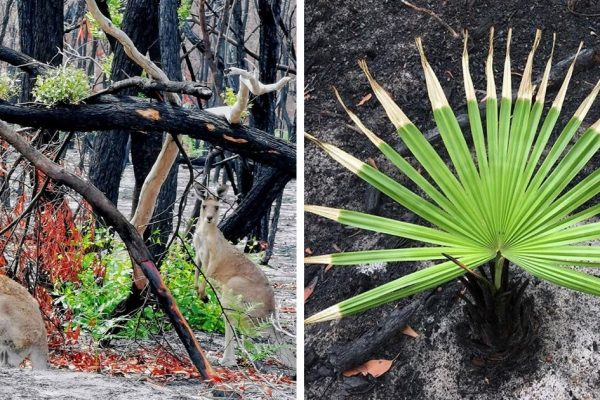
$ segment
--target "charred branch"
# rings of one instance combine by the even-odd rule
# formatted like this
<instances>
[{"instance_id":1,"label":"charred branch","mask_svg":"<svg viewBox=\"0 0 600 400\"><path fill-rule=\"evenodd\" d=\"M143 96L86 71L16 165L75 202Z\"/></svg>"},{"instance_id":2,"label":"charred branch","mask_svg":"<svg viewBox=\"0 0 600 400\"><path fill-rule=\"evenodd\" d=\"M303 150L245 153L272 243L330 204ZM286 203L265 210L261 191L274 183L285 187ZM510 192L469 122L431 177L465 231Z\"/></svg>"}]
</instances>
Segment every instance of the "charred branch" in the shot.
<instances>
[{"instance_id":1,"label":"charred branch","mask_svg":"<svg viewBox=\"0 0 600 400\"><path fill-rule=\"evenodd\" d=\"M400 334L400 332L406 325L411 317L421 306L423 299L416 299L406 306L401 308L397 308L381 321L374 328L369 330L352 342L341 346L335 346L330 349L329 360L336 371L342 372L362 364L366 361L377 351L385 348L387 343L396 336Z\"/></svg>"},{"instance_id":2,"label":"charred branch","mask_svg":"<svg viewBox=\"0 0 600 400\"><path fill-rule=\"evenodd\" d=\"M34 77L42 73L48 69L48 66L21 52L0 45L0 60L8 63L21 69Z\"/></svg>"},{"instance_id":3,"label":"charred branch","mask_svg":"<svg viewBox=\"0 0 600 400\"><path fill-rule=\"evenodd\" d=\"M230 125L226 120L204 111L187 110L181 107L149 100L142 100L131 97L116 97L108 95L95 99L91 104L69 105L60 105L52 108L36 105L17 105L0 101L0 118L8 122L26 126L69 131L100 131L112 129L126 129L146 132L165 131L175 134L183 134L194 138L203 140L232 152L278 169L291 177L296 177L296 148L294 144L276 138L260 130L240 125Z\"/></svg>"},{"instance_id":4,"label":"charred branch","mask_svg":"<svg viewBox=\"0 0 600 400\"><path fill-rule=\"evenodd\" d=\"M187 322L179 310L169 290L165 285L140 234L135 229L102 192L82 179L53 162L29 144L5 123L0 121L0 136L10 144L30 162L54 181L68 186L83 196L105 220L119 235L125 244L134 262L139 265L149 282L151 289L162 309L169 318L186 349L194 365L205 379L210 379L213 373L212 369Z\"/></svg>"},{"instance_id":5,"label":"charred branch","mask_svg":"<svg viewBox=\"0 0 600 400\"><path fill-rule=\"evenodd\" d=\"M230 216L219 224L219 228L228 240L235 241L249 234L264 216L268 214L271 205L283 190L290 178L290 176L283 173L272 168L265 168L263 173L256 179L252 188L243 199L240 204Z\"/></svg>"}]
</instances>

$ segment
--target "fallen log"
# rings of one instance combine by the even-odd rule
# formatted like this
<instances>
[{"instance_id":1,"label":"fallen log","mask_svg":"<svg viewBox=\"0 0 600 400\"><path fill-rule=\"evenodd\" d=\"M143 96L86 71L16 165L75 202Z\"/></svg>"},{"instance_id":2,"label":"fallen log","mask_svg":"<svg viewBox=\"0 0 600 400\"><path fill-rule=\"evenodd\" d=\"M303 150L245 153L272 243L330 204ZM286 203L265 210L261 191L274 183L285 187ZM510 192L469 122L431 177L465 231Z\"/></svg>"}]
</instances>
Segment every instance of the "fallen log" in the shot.
<instances>
[{"instance_id":1,"label":"fallen log","mask_svg":"<svg viewBox=\"0 0 600 400\"><path fill-rule=\"evenodd\" d=\"M45 106L28 104L13 104L0 100L0 119L23 126L68 131L100 131L114 129L130 129L146 132L168 131L172 134L181 134L206 141L221 148L276 168L292 177L296 176L296 148L295 144L274 137L262 131L242 125L231 125L224 119L202 110L188 110L181 107L146 99L124 96L118 97L110 95L94 99L90 104L66 105L59 105L49 108Z\"/></svg>"},{"instance_id":2,"label":"fallen log","mask_svg":"<svg viewBox=\"0 0 600 400\"><path fill-rule=\"evenodd\" d=\"M108 225L113 226L125 244L132 259L141 269L148 280L152 291L156 297L161 308L168 317L189 355L192 362L204 379L210 379L213 374L212 368L187 322L179 310L169 290L165 285L140 234L135 229L102 192L89 183L69 172L63 167L56 164L30 145L26 141L4 122L0 121L0 137L11 145L38 169L56 182L68 186L83 196L105 220Z\"/></svg>"}]
</instances>

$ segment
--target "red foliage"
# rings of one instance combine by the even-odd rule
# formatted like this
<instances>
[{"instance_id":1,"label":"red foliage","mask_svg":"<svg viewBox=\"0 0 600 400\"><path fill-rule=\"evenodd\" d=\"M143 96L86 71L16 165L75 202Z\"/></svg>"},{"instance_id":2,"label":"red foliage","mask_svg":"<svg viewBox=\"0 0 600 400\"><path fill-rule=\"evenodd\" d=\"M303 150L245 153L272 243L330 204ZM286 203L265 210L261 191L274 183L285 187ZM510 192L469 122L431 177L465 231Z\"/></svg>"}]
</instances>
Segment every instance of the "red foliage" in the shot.
<instances>
[{"instance_id":1,"label":"red foliage","mask_svg":"<svg viewBox=\"0 0 600 400\"><path fill-rule=\"evenodd\" d=\"M80 247L82 236L74 221L73 214L66 200L62 200L57 206L52 203L47 203L39 210L35 228L38 234L37 257L44 272L48 274L52 282L58 280L76 282L81 268L83 253Z\"/></svg>"},{"instance_id":2,"label":"red foliage","mask_svg":"<svg viewBox=\"0 0 600 400\"><path fill-rule=\"evenodd\" d=\"M86 372L93 372L116 376L133 375L141 375L155 383L166 384L173 381L192 378L197 379L201 377L186 357L181 360L162 347L158 346L150 348L141 348L122 355L111 349L102 349L98 351L91 349L87 351L78 349L66 350L62 348L51 353L49 361L54 367ZM272 391L268 384L278 384L295 385L295 381L291 377L274 373L261 373L252 368L244 369L238 369L218 368L211 380L213 384L225 384L227 388L242 392L246 390L249 383L259 387L267 396L271 396Z\"/></svg>"},{"instance_id":3,"label":"red foliage","mask_svg":"<svg viewBox=\"0 0 600 400\"><path fill-rule=\"evenodd\" d=\"M97 352L93 351L73 350L68 351L61 349L53 352L50 356L50 363L56 367L87 372L100 372L113 375L140 374L160 379L185 378L196 378L200 376L187 360L182 362L176 357L161 347L149 349L140 348L128 354L120 354L111 349L103 349Z\"/></svg>"},{"instance_id":4,"label":"red foliage","mask_svg":"<svg viewBox=\"0 0 600 400\"><path fill-rule=\"evenodd\" d=\"M65 344L65 335L63 334L62 327L64 323L71 320L72 316L70 312L62 313L54 308L52 302L52 298L47 289L39 285L35 289L34 296L37 300L40 306L40 310L44 318L48 339L49 348L59 348Z\"/></svg>"}]
</instances>

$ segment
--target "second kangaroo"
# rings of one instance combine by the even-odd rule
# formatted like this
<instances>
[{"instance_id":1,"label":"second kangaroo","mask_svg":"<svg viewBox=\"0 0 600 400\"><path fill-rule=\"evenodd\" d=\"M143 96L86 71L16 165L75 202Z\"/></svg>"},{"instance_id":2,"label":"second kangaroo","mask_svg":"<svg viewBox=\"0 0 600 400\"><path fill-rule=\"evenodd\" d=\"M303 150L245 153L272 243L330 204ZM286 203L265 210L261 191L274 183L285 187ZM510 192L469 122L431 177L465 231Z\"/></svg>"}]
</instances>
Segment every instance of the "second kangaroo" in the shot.
<instances>
[{"instance_id":1,"label":"second kangaroo","mask_svg":"<svg viewBox=\"0 0 600 400\"><path fill-rule=\"evenodd\" d=\"M196 252L196 264L201 265L204 276L214 285L224 309L225 317L225 348L221 365L236 365L235 353L235 338L232 323L238 326L249 323L256 324L270 319L275 314L275 302L273 289L263 271L245 256L243 252L228 242L218 227L219 217L219 200L227 190L227 186L220 186L217 190L217 196L211 194L198 185L194 185L195 194L202 200L201 210L197 223L193 241ZM294 367L295 361L292 352L287 349L282 349L278 354L282 362L289 367ZM201 299L207 302L206 287L206 279L199 284L199 270L195 275L195 286ZM280 333L271 326L265 332L269 338L277 344L281 345ZM240 306L246 308L240 311Z\"/></svg>"}]
</instances>

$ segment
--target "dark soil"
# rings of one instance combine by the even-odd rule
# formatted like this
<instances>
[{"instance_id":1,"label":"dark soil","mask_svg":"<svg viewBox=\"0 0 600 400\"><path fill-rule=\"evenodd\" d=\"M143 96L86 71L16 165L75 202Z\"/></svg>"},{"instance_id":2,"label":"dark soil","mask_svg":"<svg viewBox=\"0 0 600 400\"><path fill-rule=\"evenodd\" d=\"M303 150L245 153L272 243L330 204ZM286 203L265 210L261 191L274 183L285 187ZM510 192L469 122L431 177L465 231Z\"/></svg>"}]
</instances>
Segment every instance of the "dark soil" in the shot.
<instances>
[{"instance_id":1,"label":"dark soil","mask_svg":"<svg viewBox=\"0 0 600 400\"><path fill-rule=\"evenodd\" d=\"M378 379L344 378L328 362L328 354L371 329L395 307L401 307L413 300L409 299L337 322L306 326L305 336L306 397L329 399L530 398L543 399L600 398L600 384L598 343L600 339L599 299L571 292L534 280L528 290L534 297L540 325L540 344L533 347L529 361L516 371L483 371L473 366L460 343L465 334L461 302L456 298L461 286L455 283L448 285L412 318L411 325L422 335L416 340L400 335L371 357L391 359L401 353L391 370ZM428 59L443 85L451 105L457 114L465 113L461 61L463 42L431 17L408 8L398 1L325 1L307 0L305 15L305 57L306 71L305 130L315 136L338 146L361 159L373 158L381 169L402 180L368 140L347 126L351 122L335 99L330 86L336 86L347 105L356 112L366 125L397 148L401 143L375 97L361 106L356 106L371 90L356 61L365 58L377 81L388 90L407 115L423 132L433 128L434 124L418 54L414 45L415 36L422 36ZM540 76L552 44L552 33L557 32L555 63L574 53L582 40L586 49L599 45L600 25L600 1L568 1L415 0L414 4L436 13L457 32L469 31L471 72L480 100L485 92L484 60L487 54L489 29L495 25L495 57L496 83L499 89L508 26L513 28L512 54L513 86L515 91L537 27L544 31L534 66L534 79ZM369 193L368 185L345 170L308 142L305 151L305 203L366 211L365 200ZM318 274L319 278L315 291L305 305L306 316L354 295L415 270L420 265L403 263L377 267L335 267L324 274L322 266L306 266L305 286ZM307 214L305 221L305 245L316 254L335 253L334 245L346 251L404 246L399 239L353 229ZM574 73L558 126L562 127L600 77L600 65ZM383 198L376 214L405 219L413 217L387 198ZM586 128L600 117L598 100L582 125ZM547 95L548 102L552 101L558 89L554 87Z\"/></svg>"}]
</instances>

